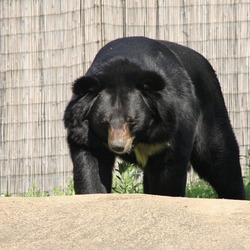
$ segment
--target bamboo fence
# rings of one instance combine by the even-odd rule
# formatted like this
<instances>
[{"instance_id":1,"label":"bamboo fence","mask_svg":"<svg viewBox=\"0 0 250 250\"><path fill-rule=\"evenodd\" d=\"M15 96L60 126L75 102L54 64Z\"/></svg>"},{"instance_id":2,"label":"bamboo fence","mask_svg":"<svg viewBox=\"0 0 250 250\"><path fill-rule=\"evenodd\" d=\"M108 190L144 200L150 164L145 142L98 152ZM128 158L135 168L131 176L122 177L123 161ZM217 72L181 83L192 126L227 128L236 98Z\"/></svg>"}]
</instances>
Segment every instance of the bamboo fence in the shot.
<instances>
[{"instance_id":1,"label":"bamboo fence","mask_svg":"<svg viewBox=\"0 0 250 250\"><path fill-rule=\"evenodd\" d=\"M0 194L17 194L27 192L30 187L35 184L40 191L51 191L55 186L65 188L68 178L72 176L72 166L65 141L65 132L62 121L64 109L71 95L71 82L85 72L99 48L112 39L125 36L147 36L153 38L173 41L191 47L207 57L217 72L231 119L239 144L242 157L241 162L244 169L249 163L250 135L250 22L250 0L244 0L167 0L31 0L0 0L0 159Z\"/></svg>"}]
</instances>

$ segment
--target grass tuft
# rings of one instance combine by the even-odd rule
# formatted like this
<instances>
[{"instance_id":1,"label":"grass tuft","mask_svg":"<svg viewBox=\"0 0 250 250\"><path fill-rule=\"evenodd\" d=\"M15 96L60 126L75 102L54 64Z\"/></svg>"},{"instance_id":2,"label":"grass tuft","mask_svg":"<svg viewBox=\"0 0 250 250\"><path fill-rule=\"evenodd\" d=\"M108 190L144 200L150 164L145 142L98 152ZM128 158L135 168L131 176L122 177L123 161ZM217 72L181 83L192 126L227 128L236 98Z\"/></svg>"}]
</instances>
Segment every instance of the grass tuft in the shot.
<instances>
[{"instance_id":1,"label":"grass tuft","mask_svg":"<svg viewBox=\"0 0 250 250\"><path fill-rule=\"evenodd\" d=\"M122 162L121 164L120 162L118 169L115 169L113 174L112 193L121 193L119 194L126 193L143 193L142 177L141 170L137 167L126 162Z\"/></svg>"}]
</instances>

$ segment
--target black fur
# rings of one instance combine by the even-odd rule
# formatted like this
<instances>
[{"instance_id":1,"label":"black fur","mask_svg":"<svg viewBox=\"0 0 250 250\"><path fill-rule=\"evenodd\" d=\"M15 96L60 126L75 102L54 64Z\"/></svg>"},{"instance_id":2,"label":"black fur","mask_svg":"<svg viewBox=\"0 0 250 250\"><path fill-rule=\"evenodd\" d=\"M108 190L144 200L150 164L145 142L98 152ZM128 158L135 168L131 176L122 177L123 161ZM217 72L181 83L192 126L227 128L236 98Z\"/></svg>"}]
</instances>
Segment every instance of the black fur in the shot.
<instances>
[{"instance_id":1,"label":"black fur","mask_svg":"<svg viewBox=\"0 0 250 250\"><path fill-rule=\"evenodd\" d=\"M111 192L112 169L116 155L128 161L138 163L144 168L144 193L177 196L185 196L187 169L190 162L199 176L209 182L221 198L245 199L244 191L239 158L239 149L230 123L220 87L215 73L208 61L195 51L177 44L164 41L158 41L141 37L129 37L115 40L109 43L99 51L86 75L76 80L73 86L73 96L66 109L64 119L68 134L67 139L74 167L74 186L77 194L98 193Z\"/></svg>"}]
</instances>

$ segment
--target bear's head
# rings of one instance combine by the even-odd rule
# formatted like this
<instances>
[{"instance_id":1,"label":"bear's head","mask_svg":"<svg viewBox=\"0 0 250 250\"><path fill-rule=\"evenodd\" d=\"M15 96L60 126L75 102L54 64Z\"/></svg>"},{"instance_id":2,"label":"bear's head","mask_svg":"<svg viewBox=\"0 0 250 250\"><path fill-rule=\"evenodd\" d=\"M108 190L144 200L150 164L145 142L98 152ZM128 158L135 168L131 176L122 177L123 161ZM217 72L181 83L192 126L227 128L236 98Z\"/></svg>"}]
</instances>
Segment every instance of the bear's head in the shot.
<instances>
[{"instance_id":1,"label":"bear's head","mask_svg":"<svg viewBox=\"0 0 250 250\"><path fill-rule=\"evenodd\" d=\"M176 127L176 115L173 108L174 100L168 92L168 85L164 76L153 70L148 70L142 69L140 65L125 59L118 58L104 62L102 68L95 71L90 69L86 75L76 80L73 85L74 100L79 107L76 111L80 113L75 117L80 117L81 122L87 121L89 130L95 134L103 144L107 145L112 152L119 154L129 153L133 147L139 144L148 144L164 142L168 141L171 135L173 135Z\"/></svg>"}]
</instances>

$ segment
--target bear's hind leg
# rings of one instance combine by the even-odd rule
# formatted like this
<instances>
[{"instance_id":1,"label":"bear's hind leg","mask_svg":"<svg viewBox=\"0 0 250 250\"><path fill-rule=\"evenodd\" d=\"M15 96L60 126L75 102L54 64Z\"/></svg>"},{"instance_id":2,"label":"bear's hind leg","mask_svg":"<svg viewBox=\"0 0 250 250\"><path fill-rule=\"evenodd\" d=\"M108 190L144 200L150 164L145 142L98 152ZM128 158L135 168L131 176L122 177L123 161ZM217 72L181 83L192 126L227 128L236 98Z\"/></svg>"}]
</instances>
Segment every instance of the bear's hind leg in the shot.
<instances>
[{"instance_id":1,"label":"bear's hind leg","mask_svg":"<svg viewBox=\"0 0 250 250\"><path fill-rule=\"evenodd\" d=\"M238 146L231 128L220 132L213 135L212 132L205 139L204 137L196 140L193 150L191 158L191 162L193 169L197 172L199 176L205 180L214 188L217 193L219 198L238 199L245 199L245 195L244 188L239 160L239 151Z\"/></svg>"}]
</instances>

